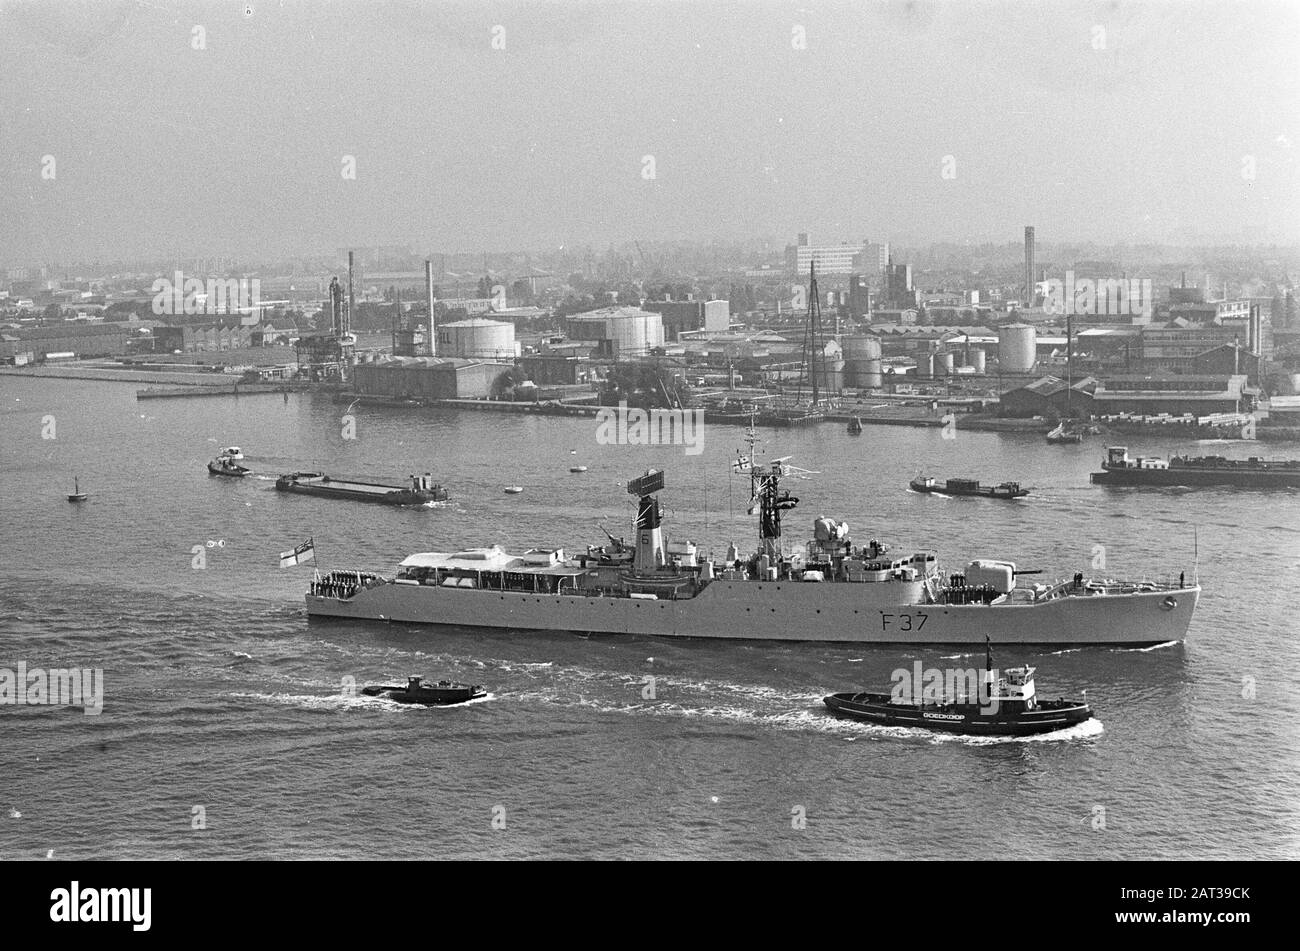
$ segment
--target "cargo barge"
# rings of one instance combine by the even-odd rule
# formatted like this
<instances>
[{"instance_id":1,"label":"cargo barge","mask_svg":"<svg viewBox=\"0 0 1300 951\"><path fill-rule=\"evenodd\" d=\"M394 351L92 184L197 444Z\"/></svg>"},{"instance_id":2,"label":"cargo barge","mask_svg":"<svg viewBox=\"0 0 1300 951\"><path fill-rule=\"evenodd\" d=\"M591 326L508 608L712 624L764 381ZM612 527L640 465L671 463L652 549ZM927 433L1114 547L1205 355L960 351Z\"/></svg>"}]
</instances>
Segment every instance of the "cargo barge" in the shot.
<instances>
[{"instance_id":1,"label":"cargo barge","mask_svg":"<svg viewBox=\"0 0 1300 951\"><path fill-rule=\"evenodd\" d=\"M446 488L432 481L431 473L410 477L409 487L335 479L318 472L295 472L280 476L276 482L276 490L307 495L400 506L434 504L448 501L449 494Z\"/></svg>"},{"instance_id":2,"label":"cargo barge","mask_svg":"<svg viewBox=\"0 0 1300 951\"><path fill-rule=\"evenodd\" d=\"M934 478L921 476L908 483L913 491L924 493L937 493L956 496L971 496L1012 500L1022 498L1029 494L1029 489L1021 487L1018 482L1004 482L994 486L983 486L978 480L962 479L948 479L942 485Z\"/></svg>"},{"instance_id":3,"label":"cargo barge","mask_svg":"<svg viewBox=\"0 0 1300 951\"><path fill-rule=\"evenodd\" d=\"M1129 457L1127 447L1109 447L1100 472L1091 473L1090 479L1093 484L1131 486L1153 485L1158 486L1205 486L1209 485L1266 488L1300 487L1300 460L1267 460L1257 457L1239 460L1216 456L1193 457L1176 455L1167 460L1160 457Z\"/></svg>"}]
</instances>

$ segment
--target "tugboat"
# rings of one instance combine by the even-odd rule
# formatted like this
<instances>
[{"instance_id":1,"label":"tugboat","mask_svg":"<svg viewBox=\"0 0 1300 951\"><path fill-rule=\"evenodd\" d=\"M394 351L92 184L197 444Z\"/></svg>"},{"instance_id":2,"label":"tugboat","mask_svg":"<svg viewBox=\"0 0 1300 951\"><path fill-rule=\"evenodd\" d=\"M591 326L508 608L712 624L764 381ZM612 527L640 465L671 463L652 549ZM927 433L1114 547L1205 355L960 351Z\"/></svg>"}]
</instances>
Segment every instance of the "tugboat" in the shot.
<instances>
[{"instance_id":1,"label":"tugboat","mask_svg":"<svg viewBox=\"0 0 1300 951\"><path fill-rule=\"evenodd\" d=\"M88 494L80 492L78 479L74 475L74 493L68 494L67 498L69 502L78 503L85 502L88 498Z\"/></svg>"},{"instance_id":2,"label":"tugboat","mask_svg":"<svg viewBox=\"0 0 1300 951\"><path fill-rule=\"evenodd\" d=\"M223 449L216 458L208 462L207 467L210 474L214 475L232 477L244 477L251 471L249 468L239 465L237 460L243 459L243 455L237 447Z\"/></svg>"},{"instance_id":3,"label":"tugboat","mask_svg":"<svg viewBox=\"0 0 1300 951\"><path fill-rule=\"evenodd\" d=\"M411 476L409 487L335 479L320 472L297 472L280 476L276 482L276 490L303 494L392 505L422 505L431 503L446 502L449 498L449 493L444 487L433 482L430 472L420 476Z\"/></svg>"},{"instance_id":4,"label":"tugboat","mask_svg":"<svg viewBox=\"0 0 1300 951\"><path fill-rule=\"evenodd\" d=\"M911 489L918 492L963 496L976 496L990 498L1012 500L1022 498L1029 494L1029 489L1021 487L1018 482L1004 482L994 486L982 486L977 480L963 479L949 479L941 486L935 478L919 476L909 483Z\"/></svg>"},{"instance_id":5,"label":"tugboat","mask_svg":"<svg viewBox=\"0 0 1300 951\"><path fill-rule=\"evenodd\" d=\"M400 703L415 704L430 706L441 706L462 703L487 696L487 690L480 685L469 685L442 680L433 685L424 685L422 676L410 676L406 686L390 685L373 685L364 687L362 693L367 696L384 697Z\"/></svg>"},{"instance_id":6,"label":"tugboat","mask_svg":"<svg viewBox=\"0 0 1300 951\"><path fill-rule=\"evenodd\" d=\"M1028 666L1009 668L999 676L992 666L992 653L986 638L986 670L975 701L968 697L946 696L942 700L912 702L911 698L897 698L893 694L871 693L839 693L824 697L825 706L837 715L887 726L904 726L969 735L1000 736L1026 736L1056 731L1092 719L1093 713L1086 700L1038 700L1033 679L1036 668Z\"/></svg>"}]
</instances>

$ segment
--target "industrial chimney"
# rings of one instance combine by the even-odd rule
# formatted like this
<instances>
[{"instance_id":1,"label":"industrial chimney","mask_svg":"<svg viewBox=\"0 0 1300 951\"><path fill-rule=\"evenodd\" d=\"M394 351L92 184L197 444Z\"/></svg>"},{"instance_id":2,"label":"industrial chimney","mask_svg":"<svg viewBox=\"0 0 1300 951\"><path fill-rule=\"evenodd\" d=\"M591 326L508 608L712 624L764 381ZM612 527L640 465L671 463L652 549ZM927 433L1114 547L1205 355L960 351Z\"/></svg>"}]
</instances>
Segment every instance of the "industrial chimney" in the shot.
<instances>
[{"instance_id":1,"label":"industrial chimney","mask_svg":"<svg viewBox=\"0 0 1300 951\"><path fill-rule=\"evenodd\" d=\"M429 317L428 336L426 347L429 356L436 356L436 343L433 282L433 265L431 259L426 259L425 265L426 293Z\"/></svg>"}]
</instances>

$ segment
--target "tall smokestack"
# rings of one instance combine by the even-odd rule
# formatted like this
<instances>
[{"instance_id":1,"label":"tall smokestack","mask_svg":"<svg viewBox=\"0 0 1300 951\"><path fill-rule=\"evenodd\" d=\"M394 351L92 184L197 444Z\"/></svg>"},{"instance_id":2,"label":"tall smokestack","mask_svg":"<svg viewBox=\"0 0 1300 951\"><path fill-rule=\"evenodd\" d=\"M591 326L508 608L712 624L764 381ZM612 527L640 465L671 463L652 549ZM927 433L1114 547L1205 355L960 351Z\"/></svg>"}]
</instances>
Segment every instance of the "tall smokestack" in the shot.
<instances>
[{"instance_id":1,"label":"tall smokestack","mask_svg":"<svg viewBox=\"0 0 1300 951\"><path fill-rule=\"evenodd\" d=\"M426 259L425 266L426 288L426 294L429 316L428 338L426 346L429 356L436 356L436 341L434 307L433 263L431 259Z\"/></svg>"},{"instance_id":2,"label":"tall smokestack","mask_svg":"<svg viewBox=\"0 0 1300 951\"><path fill-rule=\"evenodd\" d=\"M345 320L343 333L346 334L350 333L350 323L355 303L353 282L354 260L354 252L350 250L348 254L348 299L347 312Z\"/></svg>"},{"instance_id":3,"label":"tall smokestack","mask_svg":"<svg viewBox=\"0 0 1300 951\"><path fill-rule=\"evenodd\" d=\"M1024 230L1025 256L1025 304L1026 308L1032 307L1035 299L1035 267L1034 252L1035 230L1033 226L1026 226Z\"/></svg>"}]
</instances>

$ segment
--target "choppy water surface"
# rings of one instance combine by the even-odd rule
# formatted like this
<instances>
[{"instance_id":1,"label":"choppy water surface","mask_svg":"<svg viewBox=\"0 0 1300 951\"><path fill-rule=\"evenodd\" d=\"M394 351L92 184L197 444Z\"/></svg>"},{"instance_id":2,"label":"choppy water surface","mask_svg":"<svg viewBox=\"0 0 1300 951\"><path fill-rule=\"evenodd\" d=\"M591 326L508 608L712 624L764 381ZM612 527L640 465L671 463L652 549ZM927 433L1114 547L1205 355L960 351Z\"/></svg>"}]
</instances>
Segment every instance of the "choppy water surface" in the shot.
<instances>
[{"instance_id":1,"label":"choppy water surface","mask_svg":"<svg viewBox=\"0 0 1300 951\"><path fill-rule=\"evenodd\" d=\"M714 548L753 544L746 483L728 470L742 430L710 426L700 456L672 447L597 446L593 421L412 409L356 408L357 439L341 439L341 407L319 396L135 400L132 385L0 378L0 667L103 667L106 698L99 717L64 708L0 706L0 857L468 857L1300 857L1296 602L1300 597L1300 494L1225 490L1122 490L1088 485L1102 445L1048 447L1040 437L875 427L851 438L838 426L763 434L771 453L816 472L791 486L802 501L786 528L794 541L823 513L849 522L858 541L877 536L905 549L934 546L950 569L985 555L1067 576L1103 553L1109 575L1163 577L1193 572L1193 527L1198 527L1203 597L1186 644L1145 650L997 651L997 664L1036 663L1043 695L1089 696L1101 722L1043 738L978 741L832 719L819 702L828 691L886 687L894 668L982 666L983 658L941 649L744 644L520 633L472 633L384 623L308 622L301 599L312 568L278 569L276 553L314 536L322 566L388 570L409 552L489 544L579 547L625 529L633 512L622 483L651 466L667 470L668 531ZM272 489L276 473L309 467L387 481L428 469L452 488L453 504L406 511L283 495ZM403 677L410 672L486 684L493 696L467 706L429 710L345 694L341 686ZM905 484L918 473L1022 481L1035 491L1018 504L916 495ZM259 479L210 479L203 466L220 445L241 444ZM1147 441L1134 449L1255 454L1252 445L1185 446ZM64 501L75 473L92 499L81 507ZM45 416L54 417L56 439L41 439Z\"/></svg>"}]
</instances>

